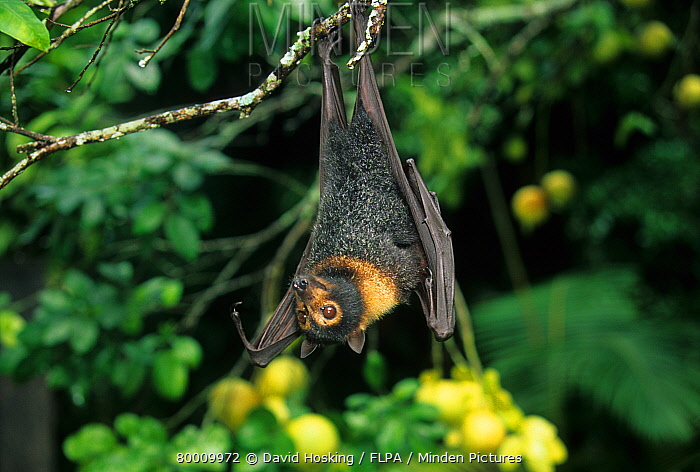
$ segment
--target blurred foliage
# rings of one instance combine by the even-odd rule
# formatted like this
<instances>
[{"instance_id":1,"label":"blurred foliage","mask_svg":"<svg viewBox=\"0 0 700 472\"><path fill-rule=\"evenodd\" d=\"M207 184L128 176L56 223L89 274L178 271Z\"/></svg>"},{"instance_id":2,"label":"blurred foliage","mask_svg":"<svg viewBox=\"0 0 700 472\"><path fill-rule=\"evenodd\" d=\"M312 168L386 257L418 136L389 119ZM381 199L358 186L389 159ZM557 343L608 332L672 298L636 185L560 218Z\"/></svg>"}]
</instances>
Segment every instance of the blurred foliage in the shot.
<instances>
[{"instance_id":1,"label":"blurred foliage","mask_svg":"<svg viewBox=\"0 0 700 472\"><path fill-rule=\"evenodd\" d=\"M36 163L0 193L0 373L19 382L42 376L54 393L63 470L175 471L180 470L299 470L288 455L320 446L306 439L319 434L325 448L338 455L380 454L362 470L405 470L410 453L464 454L476 446L522 456L522 464L466 464L473 470L553 470L582 470L691 471L698 465L700 306L700 141L700 3L652 0L479 0L392 4L373 61L401 158L415 157L429 187L438 194L455 241L458 279L473 309L476 345L487 368L470 356L472 334L467 314L460 305L458 335L444 350L428 341L428 331L414 308L388 317L371 330L364 358L330 347L303 362L284 356L264 370L251 372L226 312L239 300L247 328L273 310L296 264L315 211L320 69L313 57L307 57L285 86L244 120L226 114L70 150ZM12 82L3 74L0 98L3 124L16 122L32 132L62 136L105 127L160 110L242 94L254 88L271 71L301 29L336 10L334 2L210 0L190 3L179 29L145 68L138 63L172 28L181 4L135 1L116 23L100 22L79 31L29 67L23 68L45 48L46 28L54 39L98 2L79 2L53 24L43 23L54 2L7 2L0 10L2 61L12 54L15 39L32 46L16 63ZM0 164L7 170L20 158L15 149L30 138L2 133ZM353 106L352 74L341 66L352 51L346 36L339 59L348 109ZM411 468L449 470L449 464L416 463ZM323 465L313 470L347 470L348 463ZM258 464L245 464L248 451L258 454Z\"/></svg>"},{"instance_id":2,"label":"blurred foliage","mask_svg":"<svg viewBox=\"0 0 700 472\"><path fill-rule=\"evenodd\" d=\"M680 320L668 321L643 318L632 301L635 277L630 268L613 268L600 271L561 275L551 281L535 287L527 294L513 295L478 304L474 308L474 316L480 321L477 325L477 335L487 359L493 357L493 364L507 380L531 390L524 394L526 409L538 410L547 416L558 416L564 395L571 391L584 392L601 404L608 405L613 413L629 422L640 434L655 440L689 441L695 433L694 423L700 412L700 370L693 358L695 349L680 342L676 334L681 331L697 337L697 326Z\"/></svg>"}]
</instances>

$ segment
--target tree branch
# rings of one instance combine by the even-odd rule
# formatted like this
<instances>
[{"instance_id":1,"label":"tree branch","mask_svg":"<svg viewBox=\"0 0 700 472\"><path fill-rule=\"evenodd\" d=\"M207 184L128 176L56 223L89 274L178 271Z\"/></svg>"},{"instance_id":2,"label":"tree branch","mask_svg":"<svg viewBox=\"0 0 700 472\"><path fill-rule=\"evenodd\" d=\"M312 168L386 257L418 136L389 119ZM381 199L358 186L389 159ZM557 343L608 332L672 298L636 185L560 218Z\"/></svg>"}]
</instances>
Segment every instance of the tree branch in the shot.
<instances>
[{"instance_id":1,"label":"tree branch","mask_svg":"<svg viewBox=\"0 0 700 472\"><path fill-rule=\"evenodd\" d=\"M339 28L351 19L350 5L346 3L340 7L338 11L328 18L298 33L299 38L281 59L277 67L262 83L258 88L244 95L191 106L146 117L98 130L87 131L76 135L61 137L49 137L16 147L19 153L28 153L27 157L18 163L0 178L0 189L4 188L7 184L29 167L43 158L58 151L66 150L94 142L101 142L141 131L160 127L168 124L208 115L230 111L241 111L243 117L248 116L252 110L281 85L282 81L292 72L311 49L314 42ZM0 122L0 131L18 132L17 128ZM370 22L367 29L374 31L379 27ZM376 15L374 21L383 21L383 15ZM377 4L384 4L386 0L379 0Z\"/></svg>"},{"instance_id":2,"label":"tree branch","mask_svg":"<svg viewBox=\"0 0 700 472\"><path fill-rule=\"evenodd\" d=\"M136 52L141 53L149 53L147 56L139 61L139 67L145 67L162 48L165 44L179 29L181 27L182 21L189 5L190 0L184 0L183 4L177 18L175 23L170 30L154 50L149 50L143 49Z\"/></svg>"}]
</instances>

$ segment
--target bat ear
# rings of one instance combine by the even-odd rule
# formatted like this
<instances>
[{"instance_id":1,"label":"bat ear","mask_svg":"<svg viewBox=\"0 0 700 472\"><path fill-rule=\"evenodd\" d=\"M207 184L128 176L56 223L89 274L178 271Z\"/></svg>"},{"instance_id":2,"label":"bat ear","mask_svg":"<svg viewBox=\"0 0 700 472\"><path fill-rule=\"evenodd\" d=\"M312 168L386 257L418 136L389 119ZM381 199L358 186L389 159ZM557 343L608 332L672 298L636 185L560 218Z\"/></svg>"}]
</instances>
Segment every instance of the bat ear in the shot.
<instances>
[{"instance_id":1,"label":"bat ear","mask_svg":"<svg viewBox=\"0 0 700 472\"><path fill-rule=\"evenodd\" d=\"M302 343L301 348L301 352L300 356L301 358L305 358L311 354L317 347L317 345L308 341L309 340L304 340Z\"/></svg>"},{"instance_id":2,"label":"bat ear","mask_svg":"<svg viewBox=\"0 0 700 472\"><path fill-rule=\"evenodd\" d=\"M349 346L353 351L357 353L361 353L365 342L365 330L357 329L348 335L346 339Z\"/></svg>"}]
</instances>

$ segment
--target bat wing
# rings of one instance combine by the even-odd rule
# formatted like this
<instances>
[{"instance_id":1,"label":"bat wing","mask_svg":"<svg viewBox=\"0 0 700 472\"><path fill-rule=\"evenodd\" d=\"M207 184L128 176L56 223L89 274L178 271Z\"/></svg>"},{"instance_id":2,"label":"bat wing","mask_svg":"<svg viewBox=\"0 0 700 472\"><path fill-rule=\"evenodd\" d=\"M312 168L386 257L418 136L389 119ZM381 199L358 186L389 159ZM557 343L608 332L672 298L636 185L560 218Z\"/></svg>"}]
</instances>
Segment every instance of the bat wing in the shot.
<instances>
[{"instance_id":1,"label":"bat wing","mask_svg":"<svg viewBox=\"0 0 700 472\"><path fill-rule=\"evenodd\" d=\"M423 308L427 323L438 340L443 341L451 337L454 330L454 258L450 231L442 219L436 195L428 190L417 169L413 160L409 159L404 167L401 162L387 121L369 54L365 54L359 63L358 82L358 99L354 108L363 107L372 120L378 133L386 144L393 175L407 202L417 228L426 265L421 284L416 290ZM356 6L353 10L355 30L358 43L364 38L367 19L366 13Z\"/></svg>"},{"instance_id":2,"label":"bat wing","mask_svg":"<svg viewBox=\"0 0 700 472\"><path fill-rule=\"evenodd\" d=\"M296 301L291 285L287 290L282 300L260 334L252 343L247 339L238 313L234 309L231 315L241 338L253 364L264 367L296 339L301 333L296 316ZM304 266L309 252L310 244L308 243L295 273L300 272Z\"/></svg>"},{"instance_id":3,"label":"bat wing","mask_svg":"<svg viewBox=\"0 0 700 472\"><path fill-rule=\"evenodd\" d=\"M252 343L247 339L238 313L234 310L231 315L245 347L249 354L252 363L263 367L278 355L301 334L296 315L296 300L291 285L286 292L282 300L260 334ZM324 176L326 153L325 145L328 140L330 126L342 128L347 128L347 121L338 68L330 59L331 50L336 41L337 35L333 34L322 39L318 44L323 67L323 88L319 167L321 186ZM294 275L300 275L305 268L311 245L310 240L305 249L300 262Z\"/></svg>"},{"instance_id":4,"label":"bat wing","mask_svg":"<svg viewBox=\"0 0 700 472\"><path fill-rule=\"evenodd\" d=\"M320 190L324 190L324 178L327 166L325 165L327 158L332 158L326 156L326 147L330 134L330 126L344 129L348 126L338 67L331 59L332 48L338 42L339 34L336 32L324 38L318 43L318 49L322 64L323 75L322 80L323 84L322 103L321 130L320 135L319 174Z\"/></svg>"},{"instance_id":5,"label":"bat wing","mask_svg":"<svg viewBox=\"0 0 700 472\"><path fill-rule=\"evenodd\" d=\"M415 197L414 203L409 200L409 206L417 226L427 265L425 273L422 278L422 283L416 291L421 301L428 325L430 326L437 340L444 341L452 336L455 324L454 311L454 258L451 233L441 216L437 197L434 192L430 192L421 177L412 158L406 161L407 169L407 174L410 191Z\"/></svg>"}]
</instances>

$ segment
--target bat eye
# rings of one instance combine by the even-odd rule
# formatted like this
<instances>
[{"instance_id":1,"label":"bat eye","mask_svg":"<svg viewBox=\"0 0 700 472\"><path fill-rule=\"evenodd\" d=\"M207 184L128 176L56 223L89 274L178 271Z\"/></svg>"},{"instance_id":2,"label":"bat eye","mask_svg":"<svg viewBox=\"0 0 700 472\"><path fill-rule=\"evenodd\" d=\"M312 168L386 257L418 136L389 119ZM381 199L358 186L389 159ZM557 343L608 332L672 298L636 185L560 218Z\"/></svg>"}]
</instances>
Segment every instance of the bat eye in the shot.
<instances>
[{"instance_id":1,"label":"bat eye","mask_svg":"<svg viewBox=\"0 0 700 472\"><path fill-rule=\"evenodd\" d=\"M297 313L297 317L300 324L306 324L308 316L306 312L302 310L299 310Z\"/></svg>"},{"instance_id":2,"label":"bat eye","mask_svg":"<svg viewBox=\"0 0 700 472\"><path fill-rule=\"evenodd\" d=\"M321 310L322 314L325 318L330 320L331 319L335 318L337 312L335 307L331 305L325 305Z\"/></svg>"}]
</instances>

